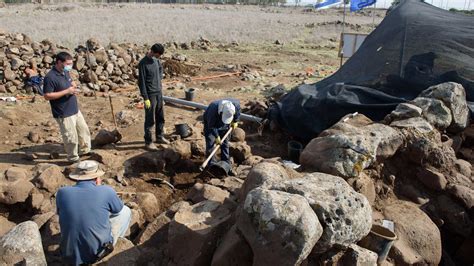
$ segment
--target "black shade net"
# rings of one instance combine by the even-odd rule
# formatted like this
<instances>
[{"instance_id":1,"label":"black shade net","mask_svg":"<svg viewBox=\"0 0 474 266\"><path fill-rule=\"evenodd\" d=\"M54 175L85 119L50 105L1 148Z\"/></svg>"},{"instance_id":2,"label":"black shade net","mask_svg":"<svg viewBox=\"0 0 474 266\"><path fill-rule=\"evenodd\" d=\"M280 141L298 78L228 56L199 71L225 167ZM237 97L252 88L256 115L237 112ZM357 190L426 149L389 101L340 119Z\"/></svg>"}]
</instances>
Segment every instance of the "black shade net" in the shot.
<instances>
[{"instance_id":1,"label":"black shade net","mask_svg":"<svg viewBox=\"0 0 474 266\"><path fill-rule=\"evenodd\" d=\"M460 83L465 88L471 115L474 110L474 17L447 11L417 0L404 0L388 14L378 27L367 37L359 49L335 74L314 84L298 86L288 93L277 103L270 107L269 118L276 121L293 136L306 141L315 137L322 131L331 126L348 113L359 112L376 121L381 120L399 104L416 98L418 94L430 86L449 81Z\"/></svg>"}]
</instances>

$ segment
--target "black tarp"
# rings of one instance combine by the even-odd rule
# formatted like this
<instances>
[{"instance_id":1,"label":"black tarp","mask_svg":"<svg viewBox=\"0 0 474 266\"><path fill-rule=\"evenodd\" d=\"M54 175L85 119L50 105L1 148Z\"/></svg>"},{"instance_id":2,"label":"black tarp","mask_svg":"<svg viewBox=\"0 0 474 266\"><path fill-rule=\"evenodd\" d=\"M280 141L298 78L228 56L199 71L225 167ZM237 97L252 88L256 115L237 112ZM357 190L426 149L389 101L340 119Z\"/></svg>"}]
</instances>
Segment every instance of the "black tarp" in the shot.
<instances>
[{"instance_id":1,"label":"black tarp","mask_svg":"<svg viewBox=\"0 0 474 266\"><path fill-rule=\"evenodd\" d=\"M433 85L448 81L458 82L464 86L471 113L474 109L474 16L467 16L447 11L417 0L404 0L388 14L378 27L368 36L355 54L333 75L315 84L297 86L269 109L269 117L295 137L306 140L316 137L320 132L336 123L341 117L349 113L357 112L362 113L374 120L381 120L400 103L414 99L420 92Z\"/></svg>"}]
</instances>

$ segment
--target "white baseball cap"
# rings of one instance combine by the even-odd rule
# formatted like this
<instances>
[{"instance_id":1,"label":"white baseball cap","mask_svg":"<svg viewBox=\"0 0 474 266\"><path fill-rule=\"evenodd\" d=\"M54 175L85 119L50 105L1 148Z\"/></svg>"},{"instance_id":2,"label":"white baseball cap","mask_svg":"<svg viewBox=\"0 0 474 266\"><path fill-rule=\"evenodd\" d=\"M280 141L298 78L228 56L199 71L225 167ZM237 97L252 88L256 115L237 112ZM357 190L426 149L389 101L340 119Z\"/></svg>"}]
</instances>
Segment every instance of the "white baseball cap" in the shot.
<instances>
[{"instance_id":1,"label":"white baseball cap","mask_svg":"<svg viewBox=\"0 0 474 266\"><path fill-rule=\"evenodd\" d=\"M226 100L222 100L219 104L218 109L218 113L221 114L223 124L229 124L232 122L235 112L235 106L230 101Z\"/></svg>"}]
</instances>

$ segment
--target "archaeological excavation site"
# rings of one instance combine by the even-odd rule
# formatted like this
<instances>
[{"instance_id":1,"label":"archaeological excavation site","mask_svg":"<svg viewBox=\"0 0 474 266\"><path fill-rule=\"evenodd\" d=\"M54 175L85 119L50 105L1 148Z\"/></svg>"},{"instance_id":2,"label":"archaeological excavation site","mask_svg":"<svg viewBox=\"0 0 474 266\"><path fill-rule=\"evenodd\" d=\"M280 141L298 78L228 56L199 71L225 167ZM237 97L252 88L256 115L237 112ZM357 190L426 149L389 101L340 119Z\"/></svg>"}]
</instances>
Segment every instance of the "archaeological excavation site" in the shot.
<instances>
[{"instance_id":1,"label":"archaeological excavation site","mask_svg":"<svg viewBox=\"0 0 474 266\"><path fill-rule=\"evenodd\" d=\"M353 0L326 9L319 6L326 0L298 6L291 2L218 2L100 1L31 1L24 3L0 0L0 265L193 265L197 266L372 265L474 265L474 20L473 13L447 10L420 0L404 0L382 7L380 3L353 11Z\"/></svg>"}]
</instances>

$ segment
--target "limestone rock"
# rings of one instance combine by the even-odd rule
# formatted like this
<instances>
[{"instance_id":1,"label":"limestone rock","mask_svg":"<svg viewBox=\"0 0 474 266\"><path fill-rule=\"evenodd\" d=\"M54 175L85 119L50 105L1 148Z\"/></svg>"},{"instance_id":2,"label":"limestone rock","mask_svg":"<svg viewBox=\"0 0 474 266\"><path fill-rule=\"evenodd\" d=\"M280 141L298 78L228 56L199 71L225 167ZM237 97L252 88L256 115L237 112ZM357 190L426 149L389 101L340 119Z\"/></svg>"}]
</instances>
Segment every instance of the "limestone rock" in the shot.
<instances>
[{"instance_id":1,"label":"limestone rock","mask_svg":"<svg viewBox=\"0 0 474 266\"><path fill-rule=\"evenodd\" d=\"M26 265L47 265L40 234L36 223L31 221L27 221L17 225L0 239L0 264L10 265L26 263Z\"/></svg>"},{"instance_id":2,"label":"limestone rock","mask_svg":"<svg viewBox=\"0 0 474 266\"><path fill-rule=\"evenodd\" d=\"M432 86L427 89L420 94L421 97L427 97L435 99L441 100L450 111L452 118L452 123L449 127L449 130L456 132L462 131L469 123L469 111L466 100L466 94L465 90L462 85L454 82L448 82Z\"/></svg>"},{"instance_id":3,"label":"limestone rock","mask_svg":"<svg viewBox=\"0 0 474 266\"><path fill-rule=\"evenodd\" d=\"M186 197L187 197L187 199L194 203L197 203L206 200L210 200L223 203L225 200L229 198L230 194L229 192L215 186L206 184L196 183L193 187L188 193Z\"/></svg>"},{"instance_id":4,"label":"limestone rock","mask_svg":"<svg viewBox=\"0 0 474 266\"><path fill-rule=\"evenodd\" d=\"M266 188L276 183L284 181L289 179L288 175L285 169L281 166L277 164L273 163L266 162L262 162L253 167L248 174L243 185L241 192L241 200L245 200L248 193L255 188L259 187Z\"/></svg>"},{"instance_id":5,"label":"limestone rock","mask_svg":"<svg viewBox=\"0 0 474 266\"><path fill-rule=\"evenodd\" d=\"M212 260L212 256L217 245L217 241L224 233L229 224L231 213L229 209L217 202L209 201L204 201L191 206L183 206L175 215L169 226L168 237L169 252L170 262L179 265L209 265Z\"/></svg>"},{"instance_id":6,"label":"limestone rock","mask_svg":"<svg viewBox=\"0 0 474 266\"><path fill-rule=\"evenodd\" d=\"M257 188L251 191L247 196L241 213L236 224L253 250L254 258L253 265L298 265L308 257L317 241L321 236L323 230L316 215L311 208L307 200L302 196L279 191L269 190Z\"/></svg>"},{"instance_id":7,"label":"limestone rock","mask_svg":"<svg viewBox=\"0 0 474 266\"><path fill-rule=\"evenodd\" d=\"M322 236L314 248L313 252L318 253L323 253L335 245L348 246L360 240L370 232L372 221L372 210L366 197L361 194L354 191L345 180L339 177L321 173L308 174L303 177L290 180L273 185L268 189L275 189L301 195L305 197L317 215L324 229Z\"/></svg>"},{"instance_id":8,"label":"limestone rock","mask_svg":"<svg viewBox=\"0 0 474 266\"><path fill-rule=\"evenodd\" d=\"M403 201L398 201L386 207L383 211L385 218L394 222L395 226L395 232L398 237L392 248L396 265L403 264L419 264L438 265L441 259L442 251L441 238L439 229L431 220L428 216L415 205L411 203Z\"/></svg>"}]
</instances>

